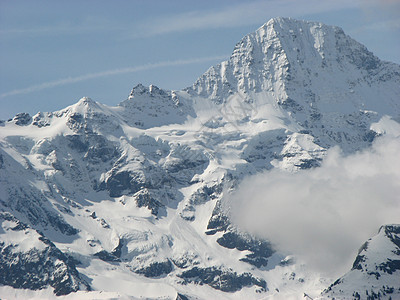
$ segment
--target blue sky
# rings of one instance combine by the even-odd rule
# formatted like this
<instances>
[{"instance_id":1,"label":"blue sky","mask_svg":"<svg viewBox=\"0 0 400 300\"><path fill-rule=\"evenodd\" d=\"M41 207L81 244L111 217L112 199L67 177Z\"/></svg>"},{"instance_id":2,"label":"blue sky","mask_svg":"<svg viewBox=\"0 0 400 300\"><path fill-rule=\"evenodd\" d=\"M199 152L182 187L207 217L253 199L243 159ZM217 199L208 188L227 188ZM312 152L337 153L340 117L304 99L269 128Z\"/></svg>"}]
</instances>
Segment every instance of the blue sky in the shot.
<instances>
[{"instance_id":1,"label":"blue sky","mask_svg":"<svg viewBox=\"0 0 400 300\"><path fill-rule=\"evenodd\" d=\"M282 16L321 22L342 27L346 33L365 45L369 50L382 59L400 63L400 0L242 0L196 0L176 0L92 1L88 0L50 1L25 0L18 1L0 0L0 119L7 119L20 112L54 111L77 102L83 95L109 105L116 105L127 97L132 87L139 83L156 85L166 89L181 89L190 85L212 65L228 58L235 44L245 35L253 31L273 17Z\"/></svg>"}]
</instances>

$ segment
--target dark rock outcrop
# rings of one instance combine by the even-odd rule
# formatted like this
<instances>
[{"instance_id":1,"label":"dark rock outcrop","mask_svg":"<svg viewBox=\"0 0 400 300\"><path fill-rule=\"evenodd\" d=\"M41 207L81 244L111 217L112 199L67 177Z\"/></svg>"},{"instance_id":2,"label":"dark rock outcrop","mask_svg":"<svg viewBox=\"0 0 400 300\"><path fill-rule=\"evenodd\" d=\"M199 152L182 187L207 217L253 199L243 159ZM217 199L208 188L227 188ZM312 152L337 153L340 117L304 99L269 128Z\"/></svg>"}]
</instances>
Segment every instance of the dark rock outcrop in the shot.
<instances>
[{"instance_id":1,"label":"dark rock outcrop","mask_svg":"<svg viewBox=\"0 0 400 300\"><path fill-rule=\"evenodd\" d=\"M164 260L166 261L158 262L154 262L149 264L148 266L135 270L135 273L145 275L143 276L148 277L153 278L162 276L168 274L173 270L173 266L171 262L168 260Z\"/></svg>"},{"instance_id":2,"label":"dark rock outcrop","mask_svg":"<svg viewBox=\"0 0 400 300\"><path fill-rule=\"evenodd\" d=\"M17 288L31 289L32 290L42 289L50 286L54 288L54 292L57 296L64 295L77 291L81 289L90 290L89 284L82 279L76 268L74 260L70 258L63 253L49 240L39 233L30 228L29 226L21 222L9 213L0 213L0 221L2 224L6 221L15 225L12 227L3 227L3 231L8 232L20 232L26 235L32 232L38 236L38 244L41 245L40 249L33 246L29 250L20 248L18 243L8 242L0 242L0 284L7 285Z\"/></svg>"},{"instance_id":3,"label":"dark rock outcrop","mask_svg":"<svg viewBox=\"0 0 400 300\"><path fill-rule=\"evenodd\" d=\"M183 284L191 283L200 284L206 284L216 289L226 292L235 292L240 290L244 287L252 286L255 285L260 287L264 291L266 290L267 286L266 282L262 279L257 278L253 277L253 275L249 273L238 274L232 270L226 269L222 269L215 267L202 268L198 267L191 268L193 269L185 271L178 276L184 280Z\"/></svg>"}]
</instances>

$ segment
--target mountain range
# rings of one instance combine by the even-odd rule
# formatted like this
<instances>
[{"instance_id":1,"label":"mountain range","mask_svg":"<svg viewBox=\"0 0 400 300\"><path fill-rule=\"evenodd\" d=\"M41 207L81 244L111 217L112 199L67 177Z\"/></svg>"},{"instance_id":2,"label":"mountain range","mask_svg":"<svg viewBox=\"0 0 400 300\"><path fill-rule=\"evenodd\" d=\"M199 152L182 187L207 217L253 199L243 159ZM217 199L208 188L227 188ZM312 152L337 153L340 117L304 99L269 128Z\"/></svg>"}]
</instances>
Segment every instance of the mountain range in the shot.
<instances>
[{"instance_id":1,"label":"mountain range","mask_svg":"<svg viewBox=\"0 0 400 300\"><path fill-rule=\"evenodd\" d=\"M375 236L362 245L351 269L338 279L321 277L296 260L296 254L278 249L273 242L248 232L232 221L226 200L247 177L271 170L296 173L319 167L331 148L339 146L344 155L351 155L369 148L374 141L389 132L400 120L400 66L380 59L338 27L287 18L274 18L237 43L229 59L210 68L191 86L179 91L164 90L154 86L136 85L125 100L113 108L86 97L61 111L18 114L9 120L0 122L0 277L0 294L18 298L61 296L67 298L194 299L300 299L305 295L318 299L398 299L400 293L400 225L384 223ZM400 130L393 134L399 139Z\"/></svg>"}]
</instances>

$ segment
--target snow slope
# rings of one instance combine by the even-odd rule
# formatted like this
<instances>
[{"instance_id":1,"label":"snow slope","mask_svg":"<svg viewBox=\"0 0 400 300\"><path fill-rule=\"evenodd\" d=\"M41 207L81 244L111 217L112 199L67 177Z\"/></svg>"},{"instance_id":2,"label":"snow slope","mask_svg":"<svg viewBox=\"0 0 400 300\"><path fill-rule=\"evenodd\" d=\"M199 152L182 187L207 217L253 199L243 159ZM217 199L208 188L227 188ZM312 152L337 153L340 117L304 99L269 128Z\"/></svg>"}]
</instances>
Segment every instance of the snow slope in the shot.
<instances>
[{"instance_id":1,"label":"snow slope","mask_svg":"<svg viewBox=\"0 0 400 300\"><path fill-rule=\"evenodd\" d=\"M328 298L347 299L362 299L366 298L373 299L395 299L400 298L399 278L400 278L400 225L385 225L380 228L378 234L370 239L362 245L350 271L336 281L322 293Z\"/></svg>"}]
</instances>

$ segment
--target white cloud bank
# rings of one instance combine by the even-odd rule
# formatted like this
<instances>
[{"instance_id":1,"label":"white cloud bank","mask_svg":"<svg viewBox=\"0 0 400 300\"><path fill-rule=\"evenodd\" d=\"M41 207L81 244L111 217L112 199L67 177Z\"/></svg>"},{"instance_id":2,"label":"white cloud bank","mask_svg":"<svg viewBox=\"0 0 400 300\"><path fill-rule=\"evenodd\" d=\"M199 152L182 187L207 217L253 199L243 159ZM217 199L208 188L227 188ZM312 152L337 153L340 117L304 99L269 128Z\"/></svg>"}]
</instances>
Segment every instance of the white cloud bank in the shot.
<instances>
[{"instance_id":1,"label":"white cloud bank","mask_svg":"<svg viewBox=\"0 0 400 300\"><path fill-rule=\"evenodd\" d=\"M280 250L292 253L314 270L330 276L337 276L350 269L358 249L367 239L375 234L381 225L389 223L400 223L400 135L379 137L370 149L348 156L343 156L338 148L331 149L321 167L292 174L279 171L272 171L246 179L235 194L228 200L233 220L241 227L255 234L271 240ZM398 133L400 133L400 124L386 119L387 123Z\"/></svg>"}]
</instances>

